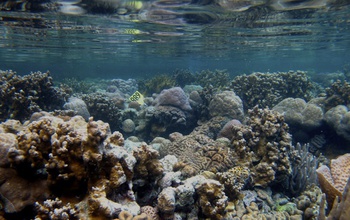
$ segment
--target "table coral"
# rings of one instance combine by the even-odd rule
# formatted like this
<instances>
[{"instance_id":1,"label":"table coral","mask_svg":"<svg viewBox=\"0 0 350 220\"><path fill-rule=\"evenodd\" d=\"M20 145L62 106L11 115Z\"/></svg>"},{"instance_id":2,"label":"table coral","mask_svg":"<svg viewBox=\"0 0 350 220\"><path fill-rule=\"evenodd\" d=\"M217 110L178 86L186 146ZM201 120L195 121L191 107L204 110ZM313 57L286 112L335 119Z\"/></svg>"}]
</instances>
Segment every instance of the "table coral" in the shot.
<instances>
[{"instance_id":1,"label":"table coral","mask_svg":"<svg viewBox=\"0 0 350 220\"><path fill-rule=\"evenodd\" d=\"M233 153L238 160L237 164L250 167L252 179L254 185L266 186L273 182L279 182L283 181L291 174L290 151L292 148L291 141L291 137L288 131L288 125L285 123L282 115L268 109L260 109L255 106L252 110L248 111L249 115L247 122L244 126L237 126L233 127L233 135L231 147L234 149Z\"/></svg>"},{"instance_id":2,"label":"table coral","mask_svg":"<svg viewBox=\"0 0 350 220\"><path fill-rule=\"evenodd\" d=\"M341 195L344 190L345 186L350 175L350 153L341 156L336 159L332 159L331 162L330 168L325 165L323 165L317 169L317 173L319 181L322 191L326 193L327 197L328 204L333 204L333 202L336 197L337 196L341 198Z\"/></svg>"}]
</instances>

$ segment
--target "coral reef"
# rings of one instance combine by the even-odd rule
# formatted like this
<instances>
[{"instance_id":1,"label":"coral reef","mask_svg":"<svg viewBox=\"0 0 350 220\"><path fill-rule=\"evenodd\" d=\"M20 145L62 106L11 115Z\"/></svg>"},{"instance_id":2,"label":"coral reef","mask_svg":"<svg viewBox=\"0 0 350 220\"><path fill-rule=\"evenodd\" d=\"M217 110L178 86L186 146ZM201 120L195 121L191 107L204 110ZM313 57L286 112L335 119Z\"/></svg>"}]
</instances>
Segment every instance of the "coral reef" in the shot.
<instances>
[{"instance_id":1,"label":"coral reef","mask_svg":"<svg viewBox=\"0 0 350 220\"><path fill-rule=\"evenodd\" d=\"M182 89L181 87L172 87L174 88L166 89L162 90L161 92L156 98L154 102L155 106L171 106L176 107L184 111L191 111L192 109L189 102L188 98L185 93Z\"/></svg>"},{"instance_id":2,"label":"coral reef","mask_svg":"<svg viewBox=\"0 0 350 220\"><path fill-rule=\"evenodd\" d=\"M68 110L72 110L77 113L76 114L81 116L87 121L89 120L90 114L87 108L87 106L85 102L81 99L74 97L70 97L68 101L63 106L64 109Z\"/></svg>"},{"instance_id":3,"label":"coral reef","mask_svg":"<svg viewBox=\"0 0 350 220\"><path fill-rule=\"evenodd\" d=\"M343 199L339 200L339 198L335 201L329 214L326 218L325 213L325 199L323 196L323 200L321 204L320 211L318 218L320 220L330 220L334 219L345 220L350 218L350 209L349 211L350 203L350 178L349 178L346 185L341 197Z\"/></svg>"},{"instance_id":4,"label":"coral reef","mask_svg":"<svg viewBox=\"0 0 350 220\"><path fill-rule=\"evenodd\" d=\"M230 79L229 74L227 71L228 70L217 70L217 69L213 71L209 70L203 70L194 74L195 78L195 84L201 85L203 88L207 88L212 87L218 89L222 89L228 86L229 86Z\"/></svg>"},{"instance_id":5,"label":"coral reef","mask_svg":"<svg viewBox=\"0 0 350 220\"><path fill-rule=\"evenodd\" d=\"M64 88L56 88L52 85L54 84L49 72L44 73L38 72L31 73L27 75L21 76L10 70L8 71L0 71L0 121L4 121L7 119L17 119L23 121L29 118L32 113L41 111L42 110L46 111L56 109L60 109L64 103L64 100L70 96Z\"/></svg>"},{"instance_id":6,"label":"coral reef","mask_svg":"<svg viewBox=\"0 0 350 220\"><path fill-rule=\"evenodd\" d=\"M59 198L55 198L55 200L51 200L51 199L46 200L41 204L37 202L35 204L37 211L37 215L35 216L35 220L54 219L68 219L70 220L79 219L77 213L78 215L78 210L69 203L64 204Z\"/></svg>"},{"instance_id":7,"label":"coral reef","mask_svg":"<svg viewBox=\"0 0 350 220\"><path fill-rule=\"evenodd\" d=\"M160 75L157 75L154 77L143 80L138 81L138 83L139 91L143 94L147 96L151 96L154 93L160 93L162 90L171 88L175 86L176 85L176 81L169 75L164 74Z\"/></svg>"},{"instance_id":8,"label":"coral reef","mask_svg":"<svg viewBox=\"0 0 350 220\"><path fill-rule=\"evenodd\" d=\"M339 105L348 105L350 102L349 103L350 97L350 84L346 81L343 82L339 80L335 81L330 87L326 88L326 92L325 109L327 111L330 109Z\"/></svg>"},{"instance_id":9,"label":"coral reef","mask_svg":"<svg viewBox=\"0 0 350 220\"><path fill-rule=\"evenodd\" d=\"M113 93L104 93L98 92L96 93L85 94L81 94L77 97L82 99L86 103L91 116L93 116L96 120L100 120L104 121L109 122L112 130L118 130L122 119L122 115L121 110L124 109L125 100L124 97L117 95Z\"/></svg>"},{"instance_id":10,"label":"coral reef","mask_svg":"<svg viewBox=\"0 0 350 220\"><path fill-rule=\"evenodd\" d=\"M109 86L115 86L118 91L122 93L130 96L131 95L136 91L138 90L138 88L137 81L134 79L122 80L124 79L112 79Z\"/></svg>"},{"instance_id":11,"label":"coral reef","mask_svg":"<svg viewBox=\"0 0 350 220\"><path fill-rule=\"evenodd\" d=\"M284 185L285 189L287 195L292 196L297 196L309 186L313 184L317 184L317 177L316 170L319 164L318 158L316 158L313 154L309 152L309 144L302 145L298 143L291 151L290 159L291 163L292 170L291 174Z\"/></svg>"},{"instance_id":12,"label":"coral reef","mask_svg":"<svg viewBox=\"0 0 350 220\"><path fill-rule=\"evenodd\" d=\"M303 192L296 198L295 197L294 201L296 205L299 210L303 211L303 219L317 219L319 211L322 205L322 200L323 194L320 188L314 184L307 186Z\"/></svg>"},{"instance_id":13,"label":"coral reef","mask_svg":"<svg viewBox=\"0 0 350 220\"><path fill-rule=\"evenodd\" d=\"M236 166L232 168L225 172L220 172L216 173L216 175L220 183L221 182L224 186L226 195L232 200L238 199L240 196L240 192L248 181L249 175L250 177L250 172L248 168L239 166Z\"/></svg>"},{"instance_id":14,"label":"coral reef","mask_svg":"<svg viewBox=\"0 0 350 220\"><path fill-rule=\"evenodd\" d=\"M273 182L280 182L286 180L291 174L291 166L290 155L292 147L291 142L291 137L288 131L288 125L285 123L282 115L268 109L260 109L256 107L248 111L249 117L246 124L243 126L233 126L233 135L231 147L233 148L233 153L238 160L238 164L249 167L251 171L251 175L253 180L253 185L266 186Z\"/></svg>"},{"instance_id":15,"label":"coral reef","mask_svg":"<svg viewBox=\"0 0 350 220\"><path fill-rule=\"evenodd\" d=\"M285 120L290 127L294 127L299 130L300 129L306 131L310 131L314 130L318 128L322 125L323 119L323 112L322 108L314 104L310 103L306 103L305 100L298 98L286 98L280 102L275 106L272 109L284 115Z\"/></svg>"},{"instance_id":16,"label":"coral reef","mask_svg":"<svg viewBox=\"0 0 350 220\"><path fill-rule=\"evenodd\" d=\"M268 107L272 108L275 105L284 99L289 97L296 98L301 98L307 101L313 97L313 92L314 86L304 71L291 71L287 72L265 73L256 72L249 75L243 75L235 77L231 83L231 87L234 91L243 101L244 109L250 109L257 105L261 108Z\"/></svg>"},{"instance_id":17,"label":"coral reef","mask_svg":"<svg viewBox=\"0 0 350 220\"><path fill-rule=\"evenodd\" d=\"M337 159L332 159L331 162L330 168L325 165L320 166L316 171L317 171L318 178L322 191L326 194L327 198L328 204L332 205L336 197L342 198L340 197L350 176L350 153L338 157Z\"/></svg>"},{"instance_id":18,"label":"coral reef","mask_svg":"<svg viewBox=\"0 0 350 220\"><path fill-rule=\"evenodd\" d=\"M349 131L350 127L350 113L347 106L343 105L339 105L337 106L332 108L327 111L324 116L324 119L328 125L329 125L335 130L338 135L344 138L349 141L350 139L350 135Z\"/></svg>"},{"instance_id":19,"label":"coral reef","mask_svg":"<svg viewBox=\"0 0 350 220\"><path fill-rule=\"evenodd\" d=\"M18 212L37 201L42 205L38 205L39 209L38 215L43 215L41 209L51 209L47 206L51 200L41 203L45 199L50 199L49 196L55 196L62 200L70 200L80 198L74 204L79 206L77 214L81 219L84 215L106 217L104 218L116 217L122 210L126 210L136 216L141 209L135 201L135 196L132 190L132 178L144 174L140 171L145 167L149 169L150 175L154 174L161 163L153 158L158 154L145 146L140 149L142 153L135 152L139 159L138 163L133 155L129 154L124 147L124 137L118 132L111 133L108 124L90 119L87 123L81 116L63 119L46 114L31 117L33 121L27 124L15 135L18 144L12 144L8 149L8 159L13 168L1 168L3 173L1 183L1 194L7 198L8 202L5 211L10 212L13 207ZM62 208L58 208L65 216L67 204L61 204ZM134 166L137 171L134 177ZM84 207L88 207L87 215ZM21 190L18 193L12 190ZM26 193L22 192L26 187ZM59 214L57 210L54 215ZM11 190L6 186L11 186ZM51 206L56 209L56 205ZM1 133L12 135L8 133Z\"/></svg>"},{"instance_id":20,"label":"coral reef","mask_svg":"<svg viewBox=\"0 0 350 220\"><path fill-rule=\"evenodd\" d=\"M244 116L243 105L242 100L232 91L224 91L214 95L210 101L208 107L210 116L212 117L219 116L224 116L242 121L244 120Z\"/></svg>"},{"instance_id":21,"label":"coral reef","mask_svg":"<svg viewBox=\"0 0 350 220\"><path fill-rule=\"evenodd\" d=\"M234 159L228 147L228 142L224 142L219 139L215 141L206 135L204 131L197 127L193 132L188 135L182 136L177 136L178 138L173 139L172 142L162 147L160 151L161 156L169 154L177 157L180 162L184 162L192 167L197 171L209 170L214 171L223 171L229 169L234 163ZM203 127L207 127L206 123ZM218 130L219 130L221 126L218 126ZM203 129L207 131L210 129Z\"/></svg>"}]
</instances>

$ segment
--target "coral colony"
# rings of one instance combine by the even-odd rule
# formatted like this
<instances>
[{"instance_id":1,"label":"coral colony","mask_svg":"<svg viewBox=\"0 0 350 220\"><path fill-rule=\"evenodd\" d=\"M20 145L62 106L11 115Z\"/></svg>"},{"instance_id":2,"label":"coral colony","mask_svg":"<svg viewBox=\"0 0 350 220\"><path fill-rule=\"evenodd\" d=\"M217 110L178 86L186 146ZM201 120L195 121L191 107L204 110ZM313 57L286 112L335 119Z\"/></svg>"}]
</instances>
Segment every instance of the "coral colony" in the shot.
<instances>
[{"instance_id":1,"label":"coral colony","mask_svg":"<svg viewBox=\"0 0 350 220\"><path fill-rule=\"evenodd\" d=\"M348 82L335 82L329 87L314 83L304 71L296 71L272 73L255 73L230 79L227 71L209 70L194 73L178 70L172 75L162 75L148 80L122 79L106 80L102 82L86 82L69 79L56 84L49 73L34 72L21 77L12 71L1 71L0 98L0 219L207 219L350 219L350 187L349 178L350 174L349 133L350 125L348 105L350 90Z\"/></svg>"}]
</instances>

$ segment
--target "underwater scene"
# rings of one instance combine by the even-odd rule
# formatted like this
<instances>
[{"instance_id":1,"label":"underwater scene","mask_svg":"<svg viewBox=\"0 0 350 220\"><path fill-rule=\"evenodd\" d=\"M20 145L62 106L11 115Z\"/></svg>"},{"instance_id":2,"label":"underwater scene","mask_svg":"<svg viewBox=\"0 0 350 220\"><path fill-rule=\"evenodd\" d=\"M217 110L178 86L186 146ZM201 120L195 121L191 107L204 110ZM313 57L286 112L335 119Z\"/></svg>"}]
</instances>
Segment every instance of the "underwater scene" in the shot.
<instances>
[{"instance_id":1,"label":"underwater scene","mask_svg":"<svg viewBox=\"0 0 350 220\"><path fill-rule=\"evenodd\" d=\"M350 220L350 0L2 0L0 6L0 220L73 220L77 219L88 220L187 220L241 220Z\"/></svg>"}]
</instances>

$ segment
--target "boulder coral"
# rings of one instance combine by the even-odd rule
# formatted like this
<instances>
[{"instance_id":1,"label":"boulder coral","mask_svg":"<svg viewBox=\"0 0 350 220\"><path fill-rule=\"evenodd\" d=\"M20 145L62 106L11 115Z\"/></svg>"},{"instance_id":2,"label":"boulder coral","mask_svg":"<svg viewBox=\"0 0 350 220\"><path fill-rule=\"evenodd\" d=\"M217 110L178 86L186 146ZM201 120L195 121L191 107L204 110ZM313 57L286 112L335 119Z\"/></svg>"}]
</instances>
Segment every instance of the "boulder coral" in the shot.
<instances>
[{"instance_id":1,"label":"boulder coral","mask_svg":"<svg viewBox=\"0 0 350 220\"><path fill-rule=\"evenodd\" d=\"M224 91L214 95L210 101L208 107L210 116L212 117L219 116L223 116L242 121L244 120L244 116L243 105L242 100L232 91Z\"/></svg>"},{"instance_id":2,"label":"boulder coral","mask_svg":"<svg viewBox=\"0 0 350 220\"><path fill-rule=\"evenodd\" d=\"M190 111L193 109L190 105L189 100L185 93L182 89L181 87L172 87L174 88L166 89L162 90L160 94L156 97L155 101L155 105L158 106L171 106L176 107L184 111Z\"/></svg>"},{"instance_id":3,"label":"boulder coral","mask_svg":"<svg viewBox=\"0 0 350 220\"><path fill-rule=\"evenodd\" d=\"M344 105L339 105L337 106L332 108L328 110L325 114L324 119L328 125L329 125L335 130L338 135L346 139L346 140L350 140L350 131L349 133L350 125L350 113L348 107Z\"/></svg>"},{"instance_id":4,"label":"boulder coral","mask_svg":"<svg viewBox=\"0 0 350 220\"><path fill-rule=\"evenodd\" d=\"M272 109L284 115L285 121L291 126L296 127L299 131L299 129L307 131L311 131L317 129L322 125L323 119L323 112L322 108L312 103L308 103L304 100L300 98L286 98L280 102L275 106Z\"/></svg>"}]
</instances>

